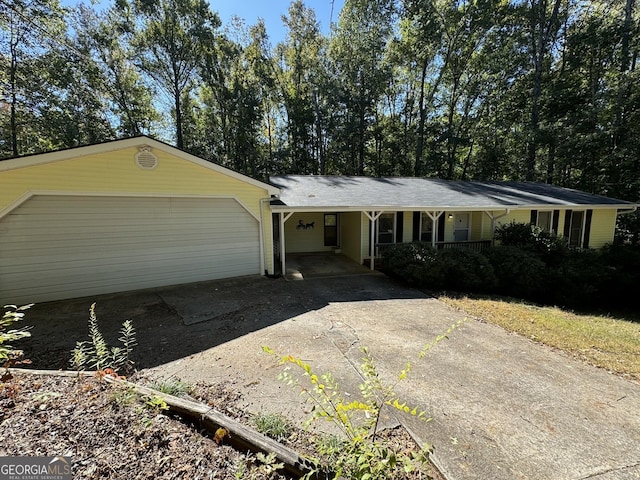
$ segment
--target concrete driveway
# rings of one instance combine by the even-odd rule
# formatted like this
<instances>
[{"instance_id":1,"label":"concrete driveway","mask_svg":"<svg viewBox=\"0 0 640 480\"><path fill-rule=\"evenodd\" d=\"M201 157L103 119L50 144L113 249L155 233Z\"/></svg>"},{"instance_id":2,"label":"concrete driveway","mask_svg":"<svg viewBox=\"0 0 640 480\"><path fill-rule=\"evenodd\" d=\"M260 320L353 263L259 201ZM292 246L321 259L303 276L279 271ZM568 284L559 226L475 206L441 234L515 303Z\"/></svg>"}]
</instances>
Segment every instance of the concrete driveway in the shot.
<instances>
[{"instance_id":1,"label":"concrete driveway","mask_svg":"<svg viewBox=\"0 0 640 480\"><path fill-rule=\"evenodd\" d=\"M107 331L126 318L134 318L138 332L140 364L150 375L174 376L190 382L229 382L245 397L248 411L280 412L295 420L307 419L310 407L301 403L301 397L276 379L280 367L260 348L265 344L282 354L293 354L311 363L319 374L331 370L347 395L358 395L360 347L368 346L384 379L391 381L409 360L415 365L410 377L396 389L405 402L425 408L433 420L427 424L395 414L385 418L386 424L403 423L419 441L435 445L434 460L448 479L622 480L640 478L640 386L484 322L469 319L420 361L416 356L423 346L464 316L439 302L376 273L363 275L310 279L295 282L253 277L38 305L27 318L36 325L30 355L38 363L55 359L86 331L86 310L91 301L98 300L98 316Z\"/></svg>"}]
</instances>

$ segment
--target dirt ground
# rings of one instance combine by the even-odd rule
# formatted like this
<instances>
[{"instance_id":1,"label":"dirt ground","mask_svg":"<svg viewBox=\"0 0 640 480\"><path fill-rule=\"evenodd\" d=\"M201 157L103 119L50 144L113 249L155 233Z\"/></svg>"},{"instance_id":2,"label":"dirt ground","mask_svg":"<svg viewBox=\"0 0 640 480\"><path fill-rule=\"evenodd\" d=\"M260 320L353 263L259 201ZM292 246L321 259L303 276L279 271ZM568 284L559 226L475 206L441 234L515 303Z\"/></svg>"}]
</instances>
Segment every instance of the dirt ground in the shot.
<instances>
[{"instance_id":1,"label":"dirt ground","mask_svg":"<svg viewBox=\"0 0 640 480\"><path fill-rule=\"evenodd\" d=\"M241 478L257 480L291 480L291 476L276 466L278 461L266 462L255 453L230 446L227 437L217 438L195 421L187 420L151 404L149 398L135 395L125 388L102 381L97 377L61 377L15 373L12 378L0 385L0 418L3 439L0 449L1 456L70 456L73 478L86 480L147 478L162 479L207 479L230 480ZM231 384L192 385L186 397L203 403L248 426L253 426L253 419L237 406L241 399ZM303 431L292 426L279 442L302 454L317 458L311 438ZM416 450L416 445L404 429L396 428L382 433L388 444L399 451ZM432 467L425 465L421 473L405 474L398 469L394 478L405 480L433 479L444 480ZM131 380L143 385L148 382L139 376Z\"/></svg>"}]
</instances>

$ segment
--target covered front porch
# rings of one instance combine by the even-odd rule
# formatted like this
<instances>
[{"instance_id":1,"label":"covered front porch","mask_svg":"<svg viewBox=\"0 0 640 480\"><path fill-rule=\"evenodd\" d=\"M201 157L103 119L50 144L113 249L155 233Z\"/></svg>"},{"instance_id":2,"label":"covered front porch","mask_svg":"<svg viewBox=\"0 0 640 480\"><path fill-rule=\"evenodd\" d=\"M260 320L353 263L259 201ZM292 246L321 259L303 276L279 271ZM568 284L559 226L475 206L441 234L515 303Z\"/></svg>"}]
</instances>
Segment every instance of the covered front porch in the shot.
<instances>
[{"instance_id":1,"label":"covered front porch","mask_svg":"<svg viewBox=\"0 0 640 480\"><path fill-rule=\"evenodd\" d=\"M283 209L274 214L274 252L280 273L287 274L292 268L289 263L294 255L308 255L314 253L341 255L360 266L366 264L370 270L375 270L376 264L389 246L417 241L430 242L434 248L466 248L479 251L492 245L496 221L509 212L446 210L420 210L414 209L397 211L356 209L333 211L326 209Z\"/></svg>"}]
</instances>

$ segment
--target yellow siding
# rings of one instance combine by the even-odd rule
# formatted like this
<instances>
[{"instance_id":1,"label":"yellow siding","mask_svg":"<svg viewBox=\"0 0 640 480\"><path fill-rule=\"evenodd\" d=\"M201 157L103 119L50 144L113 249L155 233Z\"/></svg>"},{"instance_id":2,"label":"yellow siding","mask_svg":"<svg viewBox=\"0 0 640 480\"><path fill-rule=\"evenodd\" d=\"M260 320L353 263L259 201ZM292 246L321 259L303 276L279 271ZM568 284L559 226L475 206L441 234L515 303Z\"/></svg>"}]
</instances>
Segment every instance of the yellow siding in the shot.
<instances>
[{"instance_id":1,"label":"yellow siding","mask_svg":"<svg viewBox=\"0 0 640 480\"><path fill-rule=\"evenodd\" d=\"M362 249L361 232L363 221L363 215L359 212L346 212L340 214L340 226L341 250L344 255L359 263L362 263Z\"/></svg>"},{"instance_id":2,"label":"yellow siding","mask_svg":"<svg viewBox=\"0 0 640 480\"><path fill-rule=\"evenodd\" d=\"M371 257L370 252L371 221L369 219L364 213L361 213L361 219L362 219L360 231L361 243L361 250L363 259Z\"/></svg>"},{"instance_id":3,"label":"yellow siding","mask_svg":"<svg viewBox=\"0 0 640 480\"><path fill-rule=\"evenodd\" d=\"M615 230L617 214L617 211L612 209L602 210L593 210L589 242L589 248L601 248L607 244L613 242Z\"/></svg>"},{"instance_id":4,"label":"yellow siding","mask_svg":"<svg viewBox=\"0 0 640 480\"><path fill-rule=\"evenodd\" d=\"M0 172L2 187L0 191L0 211L12 206L20 199L32 192L56 193L179 196L227 196L236 198L258 219L260 219L260 199L270 196L267 190L185 160L157 149L151 150L158 158L158 167L152 170L145 170L137 166L134 159L138 148L128 148L122 150L74 158ZM263 214L263 232L266 252L272 252L271 217ZM266 255L266 267L269 272L273 272L272 255ZM269 212L267 206L263 213Z\"/></svg>"},{"instance_id":5,"label":"yellow siding","mask_svg":"<svg viewBox=\"0 0 640 480\"><path fill-rule=\"evenodd\" d=\"M413 212L411 211L399 212L398 215L403 215L403 230L402 243L408 243L412 242L413 236Z\"/></svg>"},{"instance_id":6,"label":"yellow siding","mask_svg":"<svg viewBox=\"0 0 640 480\"><path fill-rule=\"evenodd\" d=\"M482 227L481 240L491 240L493 237L492 225L492 221L490 217L486 214L482 212Z\"/></svg>"},{"instance_id":7,"label":"yellow siding","mask_svg":"<svg viewBox=\"0 0 640 480\"><path fill-rule=\"evenodd\" d=\"M292 215L285 223L285 247L287 253L320 252L332 251L334 246L324 247L324 214L321 212L313 213L297 213ZM313 224L313 228L298 228L299 224L306 225Z\"/></svg>"},{"instance_id":8,"label":"yellow siding","mask_svg":"<svg viewBox=\"0 0 640 480\"><path fill-rule=\"evenodd\" d=\"M531 219L531 214L530 210L515 210L497 220L496 222L496 226L508 224L512 222L521 223L529 223ZM504 212L494 212L495 215L500 215Z\"/></svg>"},{"instance_id":9,"label":"yellow siding","mask_svg":"<svg viewBox=\"0 0 640 480\"><path fill-rule=\"evenodd\" d=\"M472 212L471 215L470 236L470 240L475 241L483 239L482 235L483 225L483 218L485 215L481 212Z\"/></svg>"}]
</instances>

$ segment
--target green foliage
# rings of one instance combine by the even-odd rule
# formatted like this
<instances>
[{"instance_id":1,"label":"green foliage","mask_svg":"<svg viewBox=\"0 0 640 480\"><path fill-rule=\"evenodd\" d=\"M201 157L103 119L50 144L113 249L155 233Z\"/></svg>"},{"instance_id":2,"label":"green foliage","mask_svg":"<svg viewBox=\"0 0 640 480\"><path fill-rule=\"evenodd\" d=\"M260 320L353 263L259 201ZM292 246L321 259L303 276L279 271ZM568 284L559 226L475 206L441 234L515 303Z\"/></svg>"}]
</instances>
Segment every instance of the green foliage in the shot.
<instances>
[{"instance_id":1,"label":"green foliage","mask_svg":"<svg viewBox=\"0 0 640 480\"><path fill-rule=\"evenodd\" d=\"M475 290L476 291L490 291L496 282L493 269L487 259L481 254L472 250L451 248L453 249L443 249L438 251L437 260L434 265L437 274L440 278L444 288L461 291Z\"/></svg>"},{"instance_id":2,"label":"green foliage","mask_svg":"<svg viewBox=\"0 0 640 480\"><path fill-rule=\"evenodd\" d=\"M131 358L131 354L134 348L137 344L136 339L136 333L131 320L126 320L122 325L119 339L121 346L112 346L108 345L99 328L97 318L95 312L95 303L90 306L89 327L89 334L90 340L86 341L78 341L72 353L71 363L73 367L79 370L90 368L97 370L102 370L109 368L116 372L127 372L133 369L134 364Z\"/></svg>"},{"instance_id":3,"label":"green foliage","mask_svg":"<svg viewBox=\"0 0 640 480\"><path fill-rule=\"evenodd\" d=\"M497 283L492 266L484 256L477 252L466 249L433 249L429 244L422 242L417 242L410 244L403 244L389 249L384 255L385 264L392 273L399 276L413 285L436 290L443 289L450 289L460 291L488 291Z\"/></svg>"},{"instance_id":4,"label":"green foliage","mask_svg":"<svg viewBox=\"0 0 640 480\"><path fill-rule=\"evenodd\" d=\"M284 463L277 462L276 454L273 451L266 455L261 452L256 453L256 458L260 464L258 468L258 471L268 476L275 473L280 470L284 468Z\"/></svg>"},{"instance_id":5,"label":"green foliage","mask_svg":"<svg viewBox=\"0 0 640 480\"><path fill-rule=\"evenodd\" d=\"M427 461L431 446L426 446L417 453L395 452L378 437L380 415L384 408L390 408L426 422L432 420L416 406L409 406L399 398L395 391L399 382L407 380L413 367L409 361L391 384L383 381L372 356L366 348L362 348L361 373L364 381L359 385L361 399L355 399L344 394L330 371L321 375L317 375L309 364L291 355L279 357L279 363L286 366L279 377L283 382L299 391L312 405L312 414L306 425L318 420L329 421L341 431L342 437L325 437L316 444L322 459L315 470L304 478L310 478L322 472L330 473L333 478L360 479L392 479L399 468L405 472L414 471ZM446 338L460 323L451 326L444 334L439 335L419 352L418 358L422 359L431 348ZM273 350L266 346L262 349L267 353L278 356ZM295 367L297 374L292 373L291 366Z\"/></svg>"},{"instance_id":6,"label":"green foliage","mask_svg":"<svg viewBox=\"0 0 640 480\"><path fill-rule=\"evenodd\" d=\"M156 413L160 413L166 411L170 408L164 399L161 396L155 395L148 398L145 402L145 406L150 409Z\"/></svg>"},{"instance_id":7,"label":"green foliage","mask_svg":"<svg viewBox=\"0 0 640 480\"><path fill-rule=\"evenodd\" d=\"M110 394L110 398L113 404L120 408L128 407L136 403L139 398L139 396L133 388L128 387L126 388L113 388Z\"/></svg>"},{"instance_id":8,"label":"green foliage","mask_svg":"<svg viewBox=\"0 0 640 480\"><path fill-rule=\"evenodd\" d=\"M258 414L252 418L252 422L257 431L278 441L280 441L288 437L291 432L291 427L287 419L281 415L277 414Z\"/></svg>"},{"instance_id":9,"label":"green foliage","mask_svg":"<svg viewBox=\"0 0 640 480\"><path fill-rule=\"evenodd\" d=\"M391 272L412 284L419 284L424 274L422 272L425 268L425 264L433 264L436 260L437 250L432 247L430 243L423 242L394 244L385 249L383 259L384 264Z\"/></svg>"},{"instance_id":10,"label":"green foliage","mask_svg":"<svg viewBox=\"0 0 640 480\"><path fill-rule=\"evenodd\" d=\"M617 223L614 243L617 245L628 245L640 247L640 211L635 211L637 212L620 215L617 216Z\"/></svg>"},{"instance_id":11,"label":"green foliage","mask_svg":"<svg viewBox=\"0 0 640 480\"><path fill-rule=\"evenodd\" d=\"M480 253L459 249L433 249L429 244L422 242L395 245L385 250L384 257L385 266L389 272L412 285L433 290L450 290L469 293L495 293L534 301L546 304L577 308L595 307L610 308L633 308L633 301L640 279L640 248L630 244L611 244L601 250L569 249L563 239L528 224L514 222L497 228L497 236L501 241L501 245L487 249Z\"/></svg>"},{"instance_id":12,"label":"green foliage","mask_svg":"<svg viewBox=\"0 0 640 480\"><path fill-rule=\"evenodd\" d=\"M284 468L284 464L277 462L276 454L272 452L267 454L259 452L254 455L248 454L243 458L237 461L235 465L234 478L241 480L265 480L276 476L277 472Z\"/></svg>"},{"instance_id":13,"label":"green foliage","mask_svg":"<svg viewBox=\"0 0 640 480\"><path fill-rule=\"evenodd\" d=\"M608 300L603 297L603 287L610 282L612 270L607 268L599 251L589 250L572 250L567 253L558 267L550 270L546 280L546 290L545 300L549 303L576 308L581 308L607 304Z\"/></svg>"},{"instance_id":14,"label":"green foliage","mask_svg":"<svg viewBox=\"0 0 640 480\"><path fill-rule=\"evenodd\" d=\"M492 266L497 279L496 291L506 295L523 298L537 298L545 287L546 264L534 253L514 246L504 245L488 249L482 252Z\"/></svg>"},{"instance_id":15,"label":"green foliage","mask_svg":"<svg viewBox=\"0 0 640 480\"><path fill-rule=\"evenodd\" d=\"M176 378L163 378L159 379L156 379L151 382L150 387L156 390L169 395L178 396L189 394L193 391L193 386L180 380Z\"/></svg>"},{"instance_id":16,"label":"green foliage","mask_svg":"<svg viewBox=\"0 0 640 480\"><path fill-rule=\"evenodd\" d=\"M285 18L286 40L272 45L264 21L248 27L236 19L223 26L204 0L119 0L107 11L91 5L61 9L58 0L7 2L0 21L0 74L7 105L0 112L0 157L12 156L103 141L125 135L175 133L173 141L193 153L261 179L272 173L309 174L411 175L460 179L541 181L635 201L640 197L640 70L637 66L637 5L631 1L515 2L488 1L459 3L430 0L378 1L347 0L332 19L331 33L322 33L314 11L299 1L292 2ZM639 229L627 226L622 220L620 240L637 242Z\"/></svg>"},{"instance_id":17,"label":"green foliage","mask_svg":"<svg viewBox=\"0 0 640 480\"><path fill-rule=\"evenodd\" d=\"M549 265L556 266L561 263L564 256L567 255L568 249L565 239L534 225L530 224L520 223L513 221L513 222L496 227L495 238L502 246L512 246L529 251L537 255Z\"/></svg>"},{"instance_id":18,"label":"green foliage","mask_svg":"<svg viewBox=\"0 0 640 480\"><path fill-rule=\"evenodd\" d=\"M16 323L24 318L24 312L34 304L29 304L24 306L8 305L4 305L5 311L1 320L0 318L0 364L7 365L20 359L23 355L23 351L15 348L6 342L11 342L30 337L29 327L25 327L18 329L9 329Z\"/></svg>"}]
</instances>

